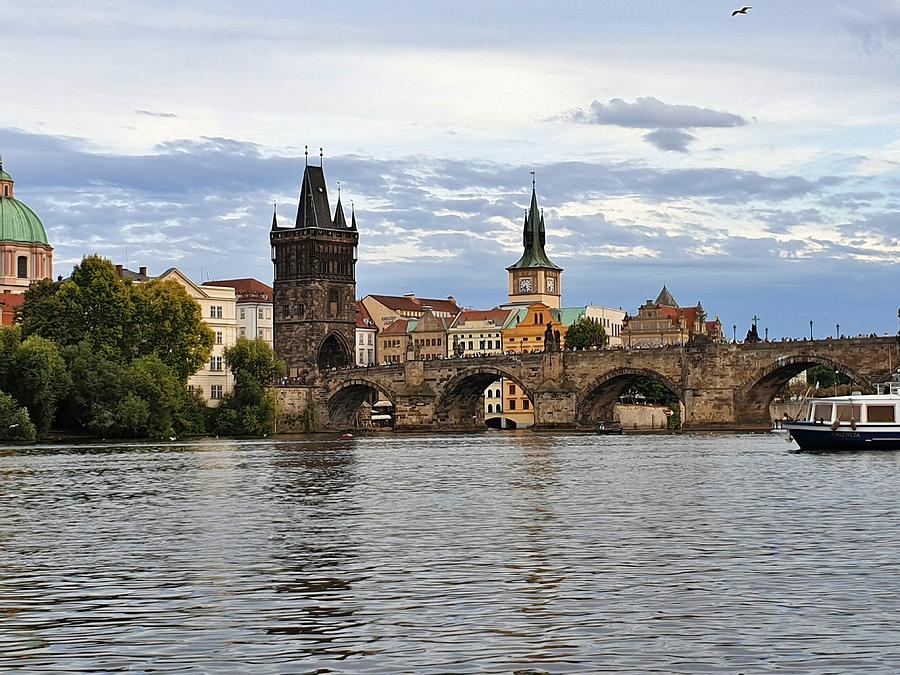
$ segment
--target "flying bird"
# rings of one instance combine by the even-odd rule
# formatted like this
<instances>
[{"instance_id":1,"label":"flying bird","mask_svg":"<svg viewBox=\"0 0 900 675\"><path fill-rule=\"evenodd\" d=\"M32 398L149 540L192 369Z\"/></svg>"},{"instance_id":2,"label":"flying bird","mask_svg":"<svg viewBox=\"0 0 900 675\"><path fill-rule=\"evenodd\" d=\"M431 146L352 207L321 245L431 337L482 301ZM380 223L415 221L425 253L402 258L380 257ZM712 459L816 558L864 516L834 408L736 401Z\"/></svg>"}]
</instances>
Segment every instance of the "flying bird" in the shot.
<instances>
[{"instance_id":1,"label":"flying bird","mask_svg":"<svg viewBox=\"0 0 900 675\"><path fill-rule=\"evenodd\" d=\"M738 10L734 10L731 15L732 17L736 15L741 14L746 15L748 11L749 10L753 8L750 6L744 6L744 7Z\"/></svg>"}]
</instances>

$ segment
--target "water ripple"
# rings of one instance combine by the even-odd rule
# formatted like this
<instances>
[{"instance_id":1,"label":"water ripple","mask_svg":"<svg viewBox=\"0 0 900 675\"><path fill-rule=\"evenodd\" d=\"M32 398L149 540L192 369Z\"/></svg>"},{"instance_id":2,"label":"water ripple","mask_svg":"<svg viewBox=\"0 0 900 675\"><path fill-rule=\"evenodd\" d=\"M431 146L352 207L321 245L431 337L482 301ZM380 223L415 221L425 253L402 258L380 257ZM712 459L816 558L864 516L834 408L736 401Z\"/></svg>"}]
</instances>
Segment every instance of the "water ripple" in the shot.
<instances>
[{"instance_id":1,"label":"water ripple","mask_svg":"<svg viewBox=\"0 0 900 675\"><path fill-rule=\"evenodd\" d=\"M900 454L808 455L790 453L781 439L769 436L555 436L524 433L416 437L392 435L343 441L208 441L166 444L5 447L0 455L0 668L73 672L132 670L277 673L620 672L897 672L900 668L898 534Z\"/></svg>"}]
</instances>

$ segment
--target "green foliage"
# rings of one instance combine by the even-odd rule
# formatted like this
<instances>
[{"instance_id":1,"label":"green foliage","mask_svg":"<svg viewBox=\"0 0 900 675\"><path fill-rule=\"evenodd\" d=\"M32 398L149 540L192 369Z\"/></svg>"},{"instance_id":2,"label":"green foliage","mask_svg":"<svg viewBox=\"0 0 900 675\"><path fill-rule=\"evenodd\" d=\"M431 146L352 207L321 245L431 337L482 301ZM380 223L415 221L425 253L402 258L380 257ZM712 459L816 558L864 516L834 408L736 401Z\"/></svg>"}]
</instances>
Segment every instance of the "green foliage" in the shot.
<instances>
[{"instance_id":1,"label":"green foliage","mask_svg":"<svg viewBox=\"0 0 900 675\"><path fill-rule=\"evenodd\" d=\"M180 380L185 381L208 361L213 348L214 332L204 323L200 305L190 297L182 286L175 280L152 280L151 282L131 285L131 295L134 311L131 349L136 356L154 354L175 373Z\"/></svg>"},{"instance_id":2,"label":"green foliage","mask_svg":"<svg viewBox=\"0 0 900 675\"><path fill-rule=\"evenodd\" d=\"M567 350L578 349L583 349L595 346L601 348L606 346L608 339L604 328L596 319L587 317L582 317L579 321L569 326L565 334L565 346Z\"/></svg>"},{"instance_id":3,"label":"green foliage","mask_svg":"<svg viewBox=\"0 0 900 675\"><path fill-rule=\"evenodd\" d=\"M15 399L7 393L0 391L0 441L21 440L34 440L36 436L36 429L30 418L27 410L19 405Z\"/></svg>"},{"instance_id":4,"label":"green foliage","mask_svg":"<svg viewBox=\"0 0 900 675\"><path fill-rule=\"evenodd\" d=\"M17 327L0 329L0 389L9 393L18 403L26 408L38 433L47 433L53 422L59 401L68 391L70 380L65 362L56 343L37 336L31 336L20 342L21 333Z\"/></svg>"},{"instance_id":5,"label":"green foliage","mask_svg":"<svg viewBox=\"0 0 900 675\"><path fill-rule=\"evenodd\" d=\"M235 377L235 392L224 398L216 410L211 413L212 425L216 432L225 435L264 435L273 432L276 409L274 392L265 389L269 382L283 375L285 371L283 362L277 360L271 347L264 341L239 338L235 345L225 350L225 361Z\"/></svg>"},{"instance_id":6,"label":"green foliage","mask_svg":"<svg viewBox=\"0 0 900 675\"><path fill-rule=\"evenodd\" d=\"M183 383L210 358L214 337L213 332L203 321L200 307L176 281L170 280L134 284L119 277L113 264L100 256L92 255L84 258L74 269L70 278L61 282L42 281L27 291L19 315L24 336L38 335L52 340L63 347L85 342L102 357L123 366L144 356L155 355L174 372Z\"/></svg>"},{"instance_id":7,"label":"green foliage","mask_svg":"<svg viewBox=\"0 0 900 675\"><path fill-rule=\"evenodd\" d=\"M638 394L643 396L648 404L659 405L666 405L674 410L678 408L679 402L677 395L656 379L648 377L639 377L629 389L629 394Z\"/></svg>"},{"instance_id":8,"label":"green foliage","mask_svg":"<svg viewBox=\"0 0 900 675\"><path fill-rule=\"evenodd\" d=\"M807 383L811 386L817 386L823 389L832 388L838 385L849 385L851 382L850 378L843 374L835 371L827 366L816 366L806 371L806 377Z\"/></svg>"},{"instance_id":9,"label":"green foliage","mask_svg":"<svg viewBox=\"0 0 900 675\"><path fill-rule=\"evenodd\" d=\"M71 386L68 394L61 404L57 418L62 428L72 429L90 428L103 431L104 435L109 435L112 424L108 414L123 397L124 368L93 349L86 340L74 345L67 346L62 351L71 379ZM95 420L98 415L103 419Z\"/></svg>"}]
</instances>

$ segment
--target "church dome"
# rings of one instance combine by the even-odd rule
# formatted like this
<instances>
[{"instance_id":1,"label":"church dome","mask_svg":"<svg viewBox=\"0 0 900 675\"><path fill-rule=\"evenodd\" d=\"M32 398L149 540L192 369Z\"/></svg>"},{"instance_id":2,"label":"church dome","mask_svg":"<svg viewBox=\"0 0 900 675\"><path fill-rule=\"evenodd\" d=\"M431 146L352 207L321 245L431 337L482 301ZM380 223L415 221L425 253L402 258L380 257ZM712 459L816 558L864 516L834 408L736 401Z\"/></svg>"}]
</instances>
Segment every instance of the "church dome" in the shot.
<instances>
[{"instance_id":1,"label":"church dome","mask_svg":"<svg viewBox=\"0 0 900 675\"><path fill-rule=\"evenodd\" d=\"M19 242L29 244L40 244L49 246L45 229L40 219L28 206L13 197L13 180L9 174L2 170L2 163L0 163L0 242Z\"/></svg>"}]
</instances>

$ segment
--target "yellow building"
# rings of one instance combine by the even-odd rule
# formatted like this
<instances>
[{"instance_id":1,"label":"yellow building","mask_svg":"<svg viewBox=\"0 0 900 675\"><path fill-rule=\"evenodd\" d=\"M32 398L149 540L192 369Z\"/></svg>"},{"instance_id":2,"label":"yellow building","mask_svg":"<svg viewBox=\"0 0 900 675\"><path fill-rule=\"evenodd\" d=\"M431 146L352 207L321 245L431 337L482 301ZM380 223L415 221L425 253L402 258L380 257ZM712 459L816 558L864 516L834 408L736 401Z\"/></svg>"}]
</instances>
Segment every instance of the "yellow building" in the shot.
<instances>
[{"instance_id":1,"label":"yellow building","mask_svg":"<svg viewBox=\"0 0 900 675\"><path fill-rule=\"evenodd\" d=\"M543 303L534 303L526 307L512 312L507 319L502 331L503 349L505 353L512 353L516 354L540 352L544 351L544 337L548 322L554 332L559 331L562 340L563 327L559 317L559 310L554 310Z\"/></svg>"}]
</instances>

